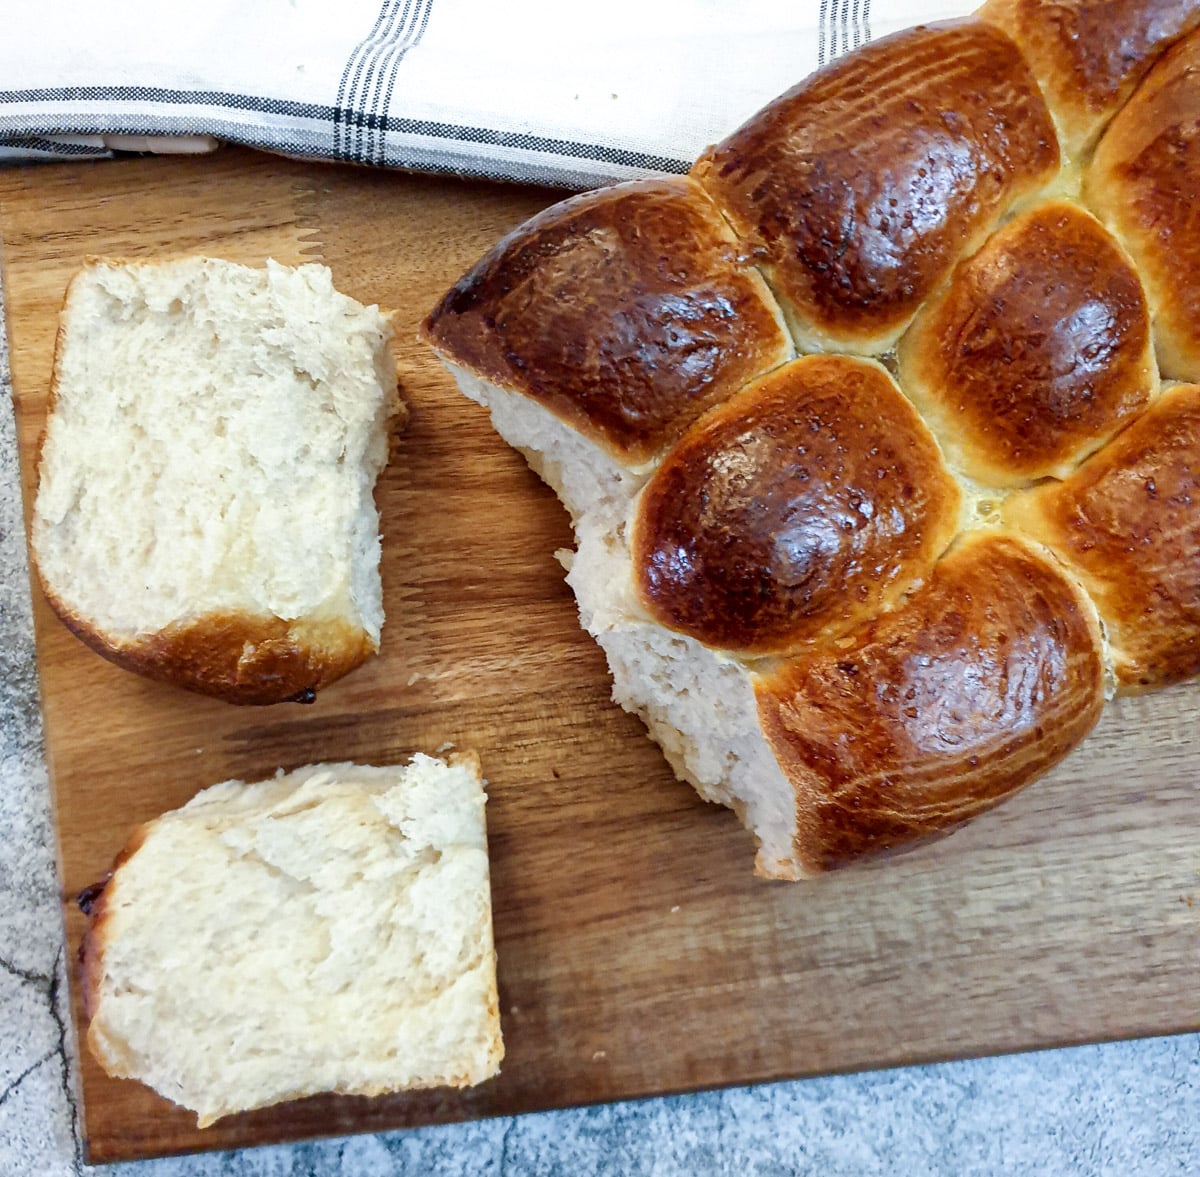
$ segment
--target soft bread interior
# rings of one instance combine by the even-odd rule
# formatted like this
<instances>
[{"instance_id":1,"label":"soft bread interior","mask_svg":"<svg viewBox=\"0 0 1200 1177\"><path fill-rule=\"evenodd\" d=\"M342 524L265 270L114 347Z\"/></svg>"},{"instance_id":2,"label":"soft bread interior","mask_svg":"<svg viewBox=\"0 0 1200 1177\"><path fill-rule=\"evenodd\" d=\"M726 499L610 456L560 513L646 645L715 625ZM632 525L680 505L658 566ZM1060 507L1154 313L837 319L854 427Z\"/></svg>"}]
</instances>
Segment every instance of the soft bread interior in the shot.
<instances>
[{"instance_id":1,"label":"soft bread interior","mask_svg":"<svg viewBox=\"0 0 1200 1177\"><path fill-rule=\"evenodd\" d=\"M576 523L585 515L613 526L626 517L631 502L648 476L645 471L623 465L600 446L533 399L505 389L446 359L445 363L463 394L489 410L492 424L501 437L524 456L533 470L554 490Z\"/></svg>"},{"instance_id":2,"label":"soft bread interior","mask_svg":"<svg viewBox=\"0 0 1200 1177\"><path fill-rule=\"evenodd\" d=\"M378 517L372 497L374 482L387 457L386 420L395 407L395 374L387 343L391 331L385 315L337 292L324 266L249 268L213 259L196 258L161 264L89 264L67 292L32 536L40 574L64 609L116 642L211 613L342 619L363 629L377 647L383 618Z\"/></svg>"},{"instance_id":3,"label":"soft bread interior","mask_svg":"<svg viewBox=\"0 0 1200 1177\"><path fill-rule=\"evenodd\" d=\"M406 767L315 765L251 786L232 780L205 790L187 805L150 824L105 889L85 948L91 1048L109 1073L142 1080L170 1099L197 1112L201 1126L233 1112L325 1091L372 1094L406 1088L478 1083L496 1072L501 1056L482 782L473 757L451 765L419 755Z\"/></svg>"},{"instance_id":4,"label":"soft bread interior","mask_svg":"<svg viewBox=\"0 0 1200 1177\"><path fill-rule=\"evenodd\" d=\"M532 399L490 383L449 363L461 390L489 409L495 429L510 445L522 452L566 504L575 522L577 551L560 555L569 570L567 580L576 597L582 625L604 650L613 679L613 700L642 719L678 777L692 785L705 800L732 807L758 840L758 870L772 877L793 877L797 871L792 844L796 828L795 793L761 732L751 675L740 663L683 634L672 633L652 621L639 604L630 573L632 563L624 524L644 478L627 472L602 450Z\"/></svg>"}]
</instances>

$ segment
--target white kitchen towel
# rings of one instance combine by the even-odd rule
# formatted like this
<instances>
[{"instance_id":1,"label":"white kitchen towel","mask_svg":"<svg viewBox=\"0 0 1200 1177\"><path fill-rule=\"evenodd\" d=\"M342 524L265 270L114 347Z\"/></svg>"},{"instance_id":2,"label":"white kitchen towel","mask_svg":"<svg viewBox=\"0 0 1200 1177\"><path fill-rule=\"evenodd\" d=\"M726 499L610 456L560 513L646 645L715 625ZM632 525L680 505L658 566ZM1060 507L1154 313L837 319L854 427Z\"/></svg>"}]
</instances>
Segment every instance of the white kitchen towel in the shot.
<instances>
[{"instance_id":1,"label":"white kitchen towel","mask_svg":"<svg viewBox=\"0 0 1200 1177\"><path fill-rule=\"evenodd\" d=\"M911 25L963 15L973 6L958 0L602 0L215 0L187 4L165 0L41 0L7 5L0 48L0 142L11 157L105 154L118 136L171 136L175 148L203 145L209 137L302 157L582 188L647 174L683 172L700 152L810 72L859 45Z\"/></svg>"}]
</instances>

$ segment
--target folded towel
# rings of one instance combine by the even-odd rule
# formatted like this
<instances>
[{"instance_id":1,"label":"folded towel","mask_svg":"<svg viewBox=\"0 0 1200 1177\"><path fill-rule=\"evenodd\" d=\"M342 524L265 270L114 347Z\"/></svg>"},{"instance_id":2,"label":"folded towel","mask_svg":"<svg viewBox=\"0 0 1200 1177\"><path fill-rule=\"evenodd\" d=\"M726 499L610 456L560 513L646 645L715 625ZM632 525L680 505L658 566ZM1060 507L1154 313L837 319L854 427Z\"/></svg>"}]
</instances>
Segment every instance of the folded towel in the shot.
<instances>
[{"instance_id":1,"label":"folded towel","mask_svg":"<svg viewBox=\"0 0 1200 1177\"><path fill-rule=\"evenodd\" d=\"M582 188L639 176L684 171L703 148L727 134L760 106L819 67L860 44L913 24L962 15L974 7L961 0L738 0L607 0L594 4L534 0L213 0L187 6L153 0L41 0L10 7L0 53L0 143L10 158L103 155L132 143L137 148L198 149L221 139L294 156Z\"/></svg>"}]
</instances>

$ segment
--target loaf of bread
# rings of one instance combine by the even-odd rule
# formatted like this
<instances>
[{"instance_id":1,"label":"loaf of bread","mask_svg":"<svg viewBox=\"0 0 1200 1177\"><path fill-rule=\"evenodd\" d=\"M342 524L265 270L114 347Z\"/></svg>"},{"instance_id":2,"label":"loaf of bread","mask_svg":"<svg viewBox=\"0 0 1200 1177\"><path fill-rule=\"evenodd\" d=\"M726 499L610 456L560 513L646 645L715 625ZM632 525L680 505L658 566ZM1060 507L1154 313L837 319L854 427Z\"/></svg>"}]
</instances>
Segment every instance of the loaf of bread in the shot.
<instances>
[{"instance_id":1,"label":"loaf of bread","mask_svg":"<svg viewBox=\"0 0 1200 1177\"><path fill-rule=\"evenodd\" d=\"M209 257L157 262L90 260L71 282L62 310L31 531L34 562L48 601L66 624L95 651L137 673L237 703L304 701L378 650L383 619L378 516L373 498L374 481L387 460L389 421L400 417L387 316L336 291L325 266L250 268Z\"/></svg>"},{"instance_id":2,"label":"loaf of bread","mask_svg":"<svg viewBox=\"0 0 1200 1177\"><path fill-rule=\"evenodd\" d=\"M686 178L639 181L566 201L514 230L453 287L428 317L423 331L467 396L486 406L500 435L522 450L571 511L577 541L568 574L585 626L607 653L617 701L642 717L676 772L707 798L733 807L756 837L760 874L792 879L911 846L954 829L1044 773L1086 737L1112 692L1159 687L1200 673L1200 527L1194 507L1200 475L1200 388L1168 383L1200 380L1200 6L1193 0L992 0L974 17L909 30L857 50L808 78L705 153Z\"/></svg>"},{"instance_id":3,"label":"loaf of bread","mask_svg":"<svg viewBox=\"0 0 1200 1177\"><path fill-rule=\"evenodd\" d=\"M503 1054L498 1010L482 782L477 759L466 755L449 764L418 754L408 766L313 765L260 783L224 782L135 831L103 889L88 896L90 923L81 953L89 1049L109 1074L139 1080L196 1114L201 1127L234 1113L324 1092L374 1095L408 1089L476 1084L496 1074Z\"/></svg>"}]
</instances>

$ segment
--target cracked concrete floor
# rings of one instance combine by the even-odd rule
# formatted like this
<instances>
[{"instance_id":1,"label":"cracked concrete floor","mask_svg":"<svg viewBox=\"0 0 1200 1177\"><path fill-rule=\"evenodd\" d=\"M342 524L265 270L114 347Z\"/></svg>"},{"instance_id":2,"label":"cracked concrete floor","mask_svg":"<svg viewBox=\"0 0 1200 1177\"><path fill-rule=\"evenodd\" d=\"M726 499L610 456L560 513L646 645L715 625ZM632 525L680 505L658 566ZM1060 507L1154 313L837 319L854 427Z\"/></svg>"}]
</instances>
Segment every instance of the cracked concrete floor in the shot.
<instances>
[{"instance_id":1,"label":"cracked concrete floor","mask_svg":"<svg viewBox=\"0 0 1200 1177\"><path fill-rule=\"evenodd\" d=\"M127 1177L365 1177L387 1174L572 1177L668 1177L890 1174L1009 1175L1104 1174L1155 1177L1200 1174L1200 1036L1194 1035L780 1084L406 1132L84 1170L76 1141L65 1023L66 988L41 735L12 417L7 397L0 407L0 1177L63 1177L86 1172ZM8 389L6 357L0 332L0 385Z\"/></svg>"}]
</instances>

